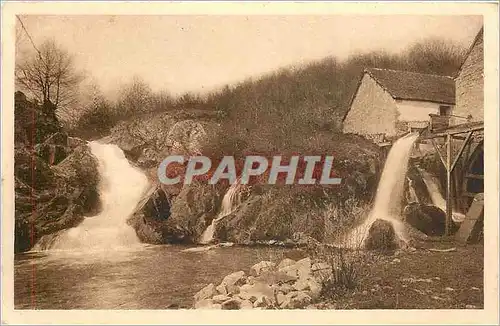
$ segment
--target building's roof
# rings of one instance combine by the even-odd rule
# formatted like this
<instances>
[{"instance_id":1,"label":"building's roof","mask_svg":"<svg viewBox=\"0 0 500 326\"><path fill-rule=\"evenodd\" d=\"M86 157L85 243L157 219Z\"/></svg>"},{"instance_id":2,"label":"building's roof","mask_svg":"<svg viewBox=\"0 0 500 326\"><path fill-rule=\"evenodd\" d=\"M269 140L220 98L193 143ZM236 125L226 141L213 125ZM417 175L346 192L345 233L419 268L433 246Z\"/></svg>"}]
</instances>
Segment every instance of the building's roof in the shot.
<instances>
[{"instance_id":1,"label":"building's roof","mask_svg":"<svg viewBox=\"0 0 500 326\"><path fill-rule=\"evenodd\" d=\"M467 59L470 55L470 54L476 45L481 44L482 46L483 41L484 27L481 27L481 28L476 35L472 43L467 51L466 55L465 55L459 70L457 72L455 76L456 79L460 74Z\"/></svg>"},{"instance_id":2,"label":"building's roof","mask_svg":"<svg viewBox=\"0 0 500 326\"><path fill-rule=\"evenodd\" d=\"M455 85L453 77L417 73L413 72L374 68L367 68L364 72L368 74L395 99L425 101L449 104L455 104Z\"/></svg>"}]
</instances>

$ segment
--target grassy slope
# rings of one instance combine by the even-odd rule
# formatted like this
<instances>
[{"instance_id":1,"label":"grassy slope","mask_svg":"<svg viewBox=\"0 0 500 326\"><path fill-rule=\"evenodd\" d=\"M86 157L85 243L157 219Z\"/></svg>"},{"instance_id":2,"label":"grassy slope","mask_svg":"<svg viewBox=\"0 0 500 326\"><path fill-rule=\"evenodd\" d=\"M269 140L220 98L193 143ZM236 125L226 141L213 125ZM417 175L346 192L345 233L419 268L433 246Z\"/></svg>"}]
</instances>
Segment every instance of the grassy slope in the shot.
<instances>
[{"instance_id":1,"label":"grassy slope","mask_svg":"<svg viewBox=\"0 0 500 326\"><path fill-rule=\"evenodd\" d=\"M361 266L361 277L358 288L354 291L334 299L327 299L316 306L321 309L447 309L484 308L483 279L484 261L483 257L484 247L482 243L458 248L452 241L441 241L439 242L428 242L414 252L404 251L395 255L372 257L371 261ZM451 252L430 252L429 248L447 249L454 247L458 250Z\"/></svg>"}]
</instances>

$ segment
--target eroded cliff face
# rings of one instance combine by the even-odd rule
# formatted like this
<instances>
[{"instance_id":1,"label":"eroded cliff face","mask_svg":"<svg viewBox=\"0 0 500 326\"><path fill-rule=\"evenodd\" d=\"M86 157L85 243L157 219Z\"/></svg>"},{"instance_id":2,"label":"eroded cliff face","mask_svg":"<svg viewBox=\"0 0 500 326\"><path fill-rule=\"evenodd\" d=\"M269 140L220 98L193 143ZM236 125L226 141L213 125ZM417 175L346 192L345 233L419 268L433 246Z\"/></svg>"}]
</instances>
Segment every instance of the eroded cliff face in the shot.
<instances>
[{"instance_id":1,"label":"eroded cliff face","mask_svg":"<svg viewBox=\"0 0 500 326\"><path fill-rule=\"evenodd\" d=\"M93 214L99 210L99 196L97 188L99 180L99 173L96 159L91 153L85 141L70 137L62 131L54 113L54 108L50 103L46 103L42 106L29 102L22 92L17 92L15 98L15 141L14 164L15 196L15 251L19 252L31 249L39 239L46 235L78 225L82 220L84 215Z\"/></svg>"},{"instance_id":2,"label":"eroded cliff face","mask_svg":"<svg viewBox=\"0 0 500 326\"><path fill-rule=\"evenodd\" d=\"M342 185L326 188L322 187L282 186L258 185L244 188L245 194L233 212L216 224L215 241L228 241L244 244L273 240L294 242L299 234L320 241L331 241L364 214L375 191L383 157L378 147L364 138L352 135L337 135L334 168L342 179ZM225 184L210 185L200 180L189 185L167 186L159 184L156 172L159 164L168 154L195 155L203 153L220 130L215 122L193 119L179 120L165 113L156 119L149 118L118 126L108 139L121 147L135 164L147 170L153 185L149 193L145 195L129 222L136 230L142 241L150 243L198 243L204 231L219 214L223 197L229 186Z\"/></svg>"}]
</instances>

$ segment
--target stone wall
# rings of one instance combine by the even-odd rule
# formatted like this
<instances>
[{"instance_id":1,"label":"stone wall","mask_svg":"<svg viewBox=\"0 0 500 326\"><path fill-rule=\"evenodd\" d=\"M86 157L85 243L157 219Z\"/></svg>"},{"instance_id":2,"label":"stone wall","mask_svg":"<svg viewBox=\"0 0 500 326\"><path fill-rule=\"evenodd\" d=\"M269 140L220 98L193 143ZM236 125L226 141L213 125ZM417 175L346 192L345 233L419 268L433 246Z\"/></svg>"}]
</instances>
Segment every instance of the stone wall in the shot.
<instances>
[{"instance_id":1,"label":"stone wall","mask_svg":"<svg viewBox=\"0 0 500 326\"><path fill-rule=\"evenodd\" d=\"M456 81L456 106L453 114L456 115L466 117L472 114L472 121L484 121L484 108L483 93L484 75L483 38L482 31L473 46L469 54L464 62ZM455 125L466 122L464 119L454 118L450 123Z\"/></svg>"},{"instance_id":2,"label":"stone wall","mask_svg":"<svg viewBox=\"0 0 500 326\"><path fill-rule=\"evenodd\" d=\"M363 135L384 133L388 136L392 136L396 134L395 122L397 118L398 111L395 100L384 90L366 73L362 80L359 88L352 103L351 107L344 121L343 133L353 133Z\"/></svg>"}]
</instances>

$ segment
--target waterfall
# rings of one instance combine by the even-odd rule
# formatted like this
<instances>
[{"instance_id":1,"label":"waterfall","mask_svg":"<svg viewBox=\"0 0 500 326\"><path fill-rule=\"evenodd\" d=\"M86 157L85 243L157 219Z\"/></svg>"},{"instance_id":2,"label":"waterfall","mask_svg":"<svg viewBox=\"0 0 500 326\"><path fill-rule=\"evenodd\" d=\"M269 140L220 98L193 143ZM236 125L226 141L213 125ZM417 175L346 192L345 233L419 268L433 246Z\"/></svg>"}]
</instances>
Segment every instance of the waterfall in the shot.
<instances>
[{"instance_id":1,"label":"waterfall","mask_svg":"<svg viewBox=\"0 0 500 326\"><path fill-rule=\"evenodd\" d=\"M42 238L33 250L53 249L58 250L106 250L132 246L140 243L133 228L127 224L127 219L133 212L139 200L148 186L148 179L140 170L132 166L125 157L124 153L118 146L111 144L103 144L94 141L89 143L91 151L98 161L101 179L99 186L100 197L102 204L102 210L97 216L87 217L76 227L56 233L51 239Z\"/></svg>"},{"instance_id":2,"label":"waterfall","mask_svg":"<svg viewBox=\"0 0 500 326\"><path fill-rule=\"evenodd\" d=\"M446 200L444 199L437 181L433 176L424 170L418 169L426 186L432 201L433 205L437 207L446 212ZM453 211L452 214L452 221L459 223L465 219L465 215L461 213Z\"/></svg>"},{"instance_id":3,"label":"waterfall","mask_svg":"<svg viewBox=\"0 0 500 326\"><path fill-rule=\"evenodd\" d=\"M203 233L201 237L199 242L202 244L206 244L210 243L213 239L215 230L216 223L226 216L232 213L235 209L240 203L241 199L238 192L240 187L240 181L239 179L234 183L232 184L225 194L222 201L221 209L218 215L207 228Z\"/></svg>"},{"instance_id":4,"label":"waterfall","mask_svg":"<svg viewBox=\"0 0 500 326\"><path fill-rule=\"evenodd\" d=\"M356 248L360 247L363 243L367 235L371 225L378 219L385 220L391 222L394 228L396 234L401 240L406 241L406 237L403 224L400 219L404 189L404 185L409 158L414 143L418 137L418 133L411 133L397 140L392 146L388 154L378 186L373 207L366 220L349 234L344 245L349 247Z\"/></svg>"}]
</instances>

